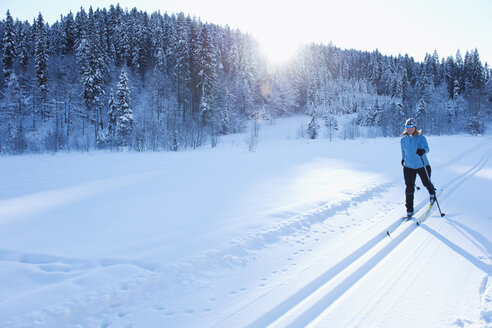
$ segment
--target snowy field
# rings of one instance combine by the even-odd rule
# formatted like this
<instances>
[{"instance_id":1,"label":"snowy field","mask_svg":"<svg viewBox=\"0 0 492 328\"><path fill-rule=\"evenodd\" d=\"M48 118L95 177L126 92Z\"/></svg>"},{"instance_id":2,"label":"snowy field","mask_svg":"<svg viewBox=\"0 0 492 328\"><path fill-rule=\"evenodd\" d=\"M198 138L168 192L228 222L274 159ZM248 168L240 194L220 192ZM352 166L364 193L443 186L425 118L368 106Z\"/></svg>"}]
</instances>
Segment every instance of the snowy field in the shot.
<instances>
[{"instance_id":1,"label":"snowy field","mask_svg":"<svg viewBox=\"0 0 492 328\"><path fill-rule=\"evenodd\" d=\"M404 194L399 138L385 138L330 141L324 134L316 141L298 138L302 121L306 127L307 117L296 117L262 125L256 152L248 151L248 134L224 137L216 149L204 148L193 151L153 153L106 152L0 157L0 327L378 327L487 327L492 325L492 136L428 136L433 183L442 191L439 202L445 217L441 218L436 207L424 225L418 227L414 221L402 221ZM423 188L416 193L417 217L423 213L428 202L428 192Z\"/></svg>"}]
</instances>

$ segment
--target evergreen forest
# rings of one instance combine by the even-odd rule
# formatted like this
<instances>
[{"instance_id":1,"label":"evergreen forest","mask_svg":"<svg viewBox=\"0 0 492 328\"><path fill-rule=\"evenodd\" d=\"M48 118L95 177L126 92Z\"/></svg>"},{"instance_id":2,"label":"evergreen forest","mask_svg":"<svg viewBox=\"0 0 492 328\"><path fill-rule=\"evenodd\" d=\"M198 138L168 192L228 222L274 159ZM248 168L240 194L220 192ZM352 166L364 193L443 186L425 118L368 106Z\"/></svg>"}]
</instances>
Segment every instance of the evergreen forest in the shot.
<instances>
[{"instance_id":1,"label":"evergreen forest","mask_svg":"<svg viewBox=\"0 0 492 328\"><path fill-rule=\"evenodd\" d=\"M332 130L343 129L346 137L353 138L361 136L361 131L370 131L372 136L399 136L406 118L414 117L425 133L438 135L459 133L482 134L492 117L492 72L487 63L482 63L477 49L472 49L463 54L458 50L454 57L440 58L437 52L431 50L420 63L408 55L388 56L376 50L372 52L342 49L332 44L306 44L299 49L295 57L281 66L271 65L261 53L257 42L252 36L229 27L206 23L182 13L172 14L156 12L149 14L136 9L126 10L113 5L106 9L82 9L74 14L70 12L51 25L45 22L41 13L32 22L15 20L8 11L4 20L0 21L0 154L13 154L104 149L132 149L138 151L179 150L207 145L216 146L220 136L246 131L250 121L269 120L295 114L310 115L310 124L306 128L306 137L319 138L320 123Z\"/></svg>"}]
</instances>

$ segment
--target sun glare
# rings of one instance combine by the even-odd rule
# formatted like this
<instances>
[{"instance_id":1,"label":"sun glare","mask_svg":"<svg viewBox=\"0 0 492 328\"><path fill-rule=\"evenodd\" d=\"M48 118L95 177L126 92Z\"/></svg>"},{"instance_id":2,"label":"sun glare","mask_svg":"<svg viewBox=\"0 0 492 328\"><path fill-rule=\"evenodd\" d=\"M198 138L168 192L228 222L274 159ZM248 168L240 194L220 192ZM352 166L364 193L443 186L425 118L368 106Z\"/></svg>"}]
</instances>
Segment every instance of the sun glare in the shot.
<instances>
[{"instance_id":1,"label":"sun glare","mask_svg":"<svg viewBox=\"0 0 492 328\"><path fill-rule=\"evenodd\" d=\"M294 57L298 49L299 44L288 40L282 39L259 39L260 50L266 57L271 65L280 65L285 63Z\"/></svg>"}]
</instances>

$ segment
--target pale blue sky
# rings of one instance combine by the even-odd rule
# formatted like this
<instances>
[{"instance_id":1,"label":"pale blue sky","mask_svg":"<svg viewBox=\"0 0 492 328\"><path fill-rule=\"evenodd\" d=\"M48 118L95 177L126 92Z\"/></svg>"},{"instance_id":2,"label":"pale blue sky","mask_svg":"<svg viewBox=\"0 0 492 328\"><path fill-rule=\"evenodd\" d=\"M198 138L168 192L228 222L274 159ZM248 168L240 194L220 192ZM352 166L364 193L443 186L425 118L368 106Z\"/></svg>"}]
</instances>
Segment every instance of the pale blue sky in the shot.
<instances>
[{"instance_id":1,"label":"pale blue sky","mask_svg":"<svg viewBox=\"0 0 492 328\"><path fill-rule=\"evenodd\" d=\"M426 52L432 53L436 49L441 58L456 54L457 49L461 49L463 56L467 50L478 48L482 62L492 63L492 0L415 0L411 1L395 0L324 0L283 1L253 0L124 0L119 2L122 7L130 9L134 7L149 13L156 11L172 13L181 11L206 21L238 28L243 32L252 34L259 40L265 53L272 58L282 58L292 54L299 44L312 42L328 44L331 40L337 47L371 51L377 48L384 54L395 55L408 53L418 61L422 61ZM94 9L106 7L117 2L106 0L16 0L0 0L0 12L3 17L9 8L12 17L31 21L40 11L46 21L52 23L60 18L60 14L66 14L71 10L74 14L82 6L87 10L91 4Z\"/></svg>"}]
</instances>

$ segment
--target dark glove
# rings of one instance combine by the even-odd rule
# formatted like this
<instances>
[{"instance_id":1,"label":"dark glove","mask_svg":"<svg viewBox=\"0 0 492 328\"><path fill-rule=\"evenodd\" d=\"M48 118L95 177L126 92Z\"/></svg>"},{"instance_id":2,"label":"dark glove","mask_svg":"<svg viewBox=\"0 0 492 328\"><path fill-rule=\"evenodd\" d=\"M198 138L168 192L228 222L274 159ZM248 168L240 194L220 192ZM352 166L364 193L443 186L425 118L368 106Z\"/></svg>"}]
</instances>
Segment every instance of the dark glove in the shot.
<instances>
[{"instance_id":1,"label":"dark glove","mask_svg":"<svg viewBox=\"0 0 492 328\"><path fill-rule=\"evenodd\" d=\"M423 156L425 154L425 150L421 148L418 148L416 152L419 156Z\"/></svg>"},{"instance_id":2,"label":"dark glove","mask_svg":"<svg viewBox=\"0 0 492 328\"><path fill-rule=\"evenodd\" d=\"M401 165L404 166L404 162L405 162L403 158L401 161Z\"/></svg>"}]
</instances>

